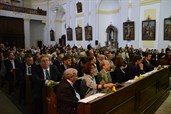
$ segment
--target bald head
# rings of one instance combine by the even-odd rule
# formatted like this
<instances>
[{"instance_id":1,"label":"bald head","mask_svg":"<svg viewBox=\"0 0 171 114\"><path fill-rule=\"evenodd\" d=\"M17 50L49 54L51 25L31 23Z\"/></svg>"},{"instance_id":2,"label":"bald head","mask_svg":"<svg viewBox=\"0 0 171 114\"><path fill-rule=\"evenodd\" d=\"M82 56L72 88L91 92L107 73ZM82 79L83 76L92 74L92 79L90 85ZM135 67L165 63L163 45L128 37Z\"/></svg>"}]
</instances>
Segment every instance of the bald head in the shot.
<instances>
[{"instance_id":1,"label":"bald head","mask_svg":"<svg viewBox=\"0 0 171 114\"><path fill-rule=\"evenodd\" d=\"M110 71L110 65L108 60L102 60L101 63L101 69L105 70L106 71Z\"/></svg>"}]
</instances>

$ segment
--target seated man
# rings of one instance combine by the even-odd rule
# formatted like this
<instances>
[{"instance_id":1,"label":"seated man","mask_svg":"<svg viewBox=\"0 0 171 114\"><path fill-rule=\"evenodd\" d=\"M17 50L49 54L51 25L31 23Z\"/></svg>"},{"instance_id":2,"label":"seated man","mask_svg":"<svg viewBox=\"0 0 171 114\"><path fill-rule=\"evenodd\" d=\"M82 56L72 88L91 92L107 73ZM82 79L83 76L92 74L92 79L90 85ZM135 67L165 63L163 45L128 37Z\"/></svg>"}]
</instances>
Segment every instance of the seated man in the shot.
<instances>
[{"instance_id":1,"label":"seated man","mask_svg":"<svg viewBox=\"0 0 171 114\"><path fill-rule=\"evenodd\" d=\"M65 55L63 58L63 64L59 65L61 66L57 68L59 68L59 72L62 74L63 74L65 70L71 67L71 57L69 55Z\"/></svg>"},{"instance_id":2,"label":"seated man","mask_svg":"<svg viewBox=\"0 0 171 114\"><path fill-rule=\"evenodd\" d=\"M25 57L25 62L21 63L18 69L18 76L19 90L19 103L21 104L25 102L25 95L26 83L25 76L28 75L26 76L31 76L32 75L31 72L31 68L34 66L33 61L33 57L30 55L26 56Z\"/></svg>"},{"instance_id":3,"label":"seated man","mask_svg":"<svg viewBox=\"0 0 171 114\"><path fill-rule=\"evenodd\" d=\"M69 68L65 70L63 75L63 79L59 84L57 88L57 98L58 104L57 102L58 113L61 114L77 114L76 107L77 109L78 100L80 100L80 96L74 88L73 85L77 79L77 75L78 71L76 69L72 68Z\"/></svg>"},{"instance_id":4,"label":"seated man","mask_svg":"<svg viewBox=\"0 0 171 114\"><path fill-rule=\"evenodd\" d=\"M151 59L151 55L152 57L151 53L146 53L145 56L144 60L142 62L144 71L147 72L154 70L154 66L150 63Z\"/></svg>"},{"instance_id":5,"label":"seated man","mask_svg":"<svg viewBox=\"0 0 171 114\"><path fill-rule=\"evenodd\" d=\"M35 66L31 69L32 71L31 81L32 87L32 106L33 106L32 110L32 114L43 114L43 94L42 96L43 91L43 87L49 82L53 82L53 81L57 82L60 81L62 76L55 65L51 65L51 59L48 55L44 55L44 54L39 57L39 62L40 64Z\"/></svg>"}]
</instances>

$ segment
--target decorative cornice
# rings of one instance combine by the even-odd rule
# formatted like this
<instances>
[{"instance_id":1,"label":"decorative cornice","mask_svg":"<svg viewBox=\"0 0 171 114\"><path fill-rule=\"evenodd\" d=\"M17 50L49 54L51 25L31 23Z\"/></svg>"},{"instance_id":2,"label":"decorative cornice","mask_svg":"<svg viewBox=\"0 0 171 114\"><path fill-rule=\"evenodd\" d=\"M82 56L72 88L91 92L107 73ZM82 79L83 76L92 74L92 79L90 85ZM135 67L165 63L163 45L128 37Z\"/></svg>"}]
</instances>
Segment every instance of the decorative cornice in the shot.
<instances>
[{"instance_id":1,"label":"decorative cornice","mask_svg":"<svg viewBox=\"0 0 171 114\"><path fill-rule=\"evenodd\" d=\"M79 13L78 15L77 13L75 17L83 17L84 15L84 13Z\"/></svg>"},{"instance_id":2,"label":"decorative cornice","mask_svg":"<svg viewBox=\"0 0 171 114\"><path fill-rule=\"evenodd\" d=\"M149 5L153 4L160 3L160 0L141 0L140 5L142 6Z\"/></svg>"},{"instance_id":3,"label":"decorative cornice","mask_svg":"<svg viewBox=\"0 0 171 114\"><path fill-rule=\"evenodd\" d=\"M42 23L46 23L46 20L42 20Z\"/></svg>"},{"instance_id":4,"label":"decorative cornice","mask_svg":"<svg viewBox=\"0 0 171 114\"><path fill-rule=\"evenodd\" d=\"M47 2L47 0L25 0L23 1L30 2Z\"/></svg>"},{"instance_id":5,"label":"decorative cornice","mask_svg":"<svg viewBox=\"0 0 171 114\"><path fill-rule=\"evenodd\" d=\"M143 41L142 44L143 42L143 47L146 48L154 48L154 45L155 41Z\"/></svg>"},{"instance_id":6,"label":"decorative cornice","mask_svg":"<svg viewBox=\"0 0 171 114\"><path fill-rule=\"evenodd\" d=\"M128 8L132 8L132 3L129 3L128 6Z\"/></svg>"},{"instance_id":7,"label":"decorative cornice","mask_svg":"<svg viewBox=\"0 0 171 114\"><path fill-rule=\"evenodd\" d=\"M114 14L119 13L119 12L121 8L120 6L119 8L112 10L97 10L96 13L99 14Z\"/></svg>"},{"instance_id":8,"label":"decorative cornice","mask_svg":"<svg viewBox=\"0 0 171 114\"><path fill-rule=\"evenodd\" d=\"M24 21L30 21L30 18L24 18Z\"/></svg>"},{"instance_id":9,"label":"decorative cornice","mask_svg":"<svg viewBox=\"0 0 171 114\"><path fill-rule=\"evenodd\" d=\"M56 23L61 23L65 22L65 20L55 20Z\"/></svg>"}]
</instances>

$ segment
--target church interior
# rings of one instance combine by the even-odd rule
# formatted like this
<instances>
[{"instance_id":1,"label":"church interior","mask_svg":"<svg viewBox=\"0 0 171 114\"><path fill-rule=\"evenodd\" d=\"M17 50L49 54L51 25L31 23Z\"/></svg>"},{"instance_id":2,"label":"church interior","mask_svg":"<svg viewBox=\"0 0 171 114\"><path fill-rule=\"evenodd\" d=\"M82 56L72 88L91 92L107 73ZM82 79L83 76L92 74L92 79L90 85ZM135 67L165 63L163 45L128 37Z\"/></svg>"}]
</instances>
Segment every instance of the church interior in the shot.
<instances>
[{"instance_id":1,"label":"church interior","mask_svg":"<svg viewBox=\"0 0 171 114\"><path fill-rule=\"evenodd\" d=\"M0 0L0 113L3 114L96 114L154 114L170 114L171 110L171 94L170 96L171 83L171 0ZM68 89L73 89L73 97L66 95ZM71 86L64 91L65 83ZM77 76L73 76L76 72Z\"/></svg>"}]
</instances>

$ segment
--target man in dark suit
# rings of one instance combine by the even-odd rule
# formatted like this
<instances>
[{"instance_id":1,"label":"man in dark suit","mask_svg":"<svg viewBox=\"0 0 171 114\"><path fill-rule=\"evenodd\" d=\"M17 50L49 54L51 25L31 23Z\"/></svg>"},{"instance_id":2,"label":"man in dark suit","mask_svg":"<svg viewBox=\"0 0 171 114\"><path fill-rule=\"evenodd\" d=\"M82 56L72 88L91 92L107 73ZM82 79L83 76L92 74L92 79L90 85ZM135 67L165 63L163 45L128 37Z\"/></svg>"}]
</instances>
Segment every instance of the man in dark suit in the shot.
<instances>
[{"instance_id":1,"label":"man in dark suit","mask_svg":"<svg viewBox=\"0 0 171 114\"><path fill-rule=\"evenodd\" d=\"M32 101L33 109L33 114L43 114L43 95L42 97L43 88L47 83L55 81L55 82L60 81L62 76L60 72L58 70L56 66L52 65L51 64L50 57L47 55L42 55L39 57L39 61L40 65L38 65L33 68L32 69L32 97L33 103Z\"/></svg>"},{"instance_id":2,"label":"man in dark suit","mask_svg":"<svg viewBox=\"0 0 171 114\"><path fill-rule=\"evenodd\" d=\"M57 88L57 101L58 101L57 105L58 105L57 107L59 114L77 114L76 107L77 109L78 100L80 99L80 95L78 93L74 88L73 85L77 79L77 72L78 72L77 70L73 68L68 68L70 69L65 70L63 75L63 79L59 84Z\"/></svg>"},{"instance_id":3,"label":"man in dark suit","mask_svg":"<svg viewBox=\"0 0 171 114\"><path fill-rule=\"evenodd\" d=\"M19 51L19 55L16 55L15 59L16 65L16 87L19 88L20 88L19 85L20 87L19 82L20 82L19 75L19 71L20 73L19 69L20 65L25 62L24 61L25 54L23 50L19 50L18 53Z\"/></svg>"},{"instance_id":4,"label":"man in dark suit","mask_svg":"<svg viewBox=\"0 0 171 114\"><path fill-rule=\"evenodd\" d=\"M170 50L171 52L171 45L168 45L166 49L165 48L165 53L169 52Z\"/></svg>"},{"instance_id":5,"label":"man in dark suit","mask_svg":"<svg viewBox=\"0 0 171 114\"><path fill-rule=\"evenodd\" d=\"M33 57L30 55L29 55L25 57L25 62L21 63L18 70L18 76L19 82L18 80L19 84L19 104L21 104L25 103L25 91L26 87L25 76L31 76L32 74L31 73L31 69L33 66Z\"/></svg>"},{"instance_id":6,"label":"man in dark suit","mask_svg":"<svg viewBox=\"0 0 171 114\"><path fill-rule=\"evenodd\" d=\"M13 94L14 90L14 73L13 73L16 68L16 64L15 57L13 52L8 52L7 57L8 55L8 59L5 60L4 63L6 70L6 78L9 82L9 94L10 96L12 92Z\"/></svg>"},{"instance_id":7,"label":"man in dark suit","mask_svg":"<svg viewBox=\"0 0 171 114\"><path fill-rule=\"evenodd\" d=\"M3 53L4 58L8 57L7 56L7 50L3 43L0 43L0 53Z\"/></svg>"},{"instance_id":8,"label":"man in dark suit","mask_svg":"<svg viewBox=\"0 0 171 114\"><path fill-rule=\"evenodd\" d=\"M144 71L142 62L143 58L139 55L135 55L134 58L134 60L132 62L128 63L128 65L126 69L125 68L126 78L127 80L132 79L134 79L135 76L139 76L140 74L144 74L145 72Z\"/></svg>"},{"instance_id":9,"label":"man in dark suit","mask_svg":"<svg viewBox=\"0 0 171 114\"><path fill-rule=\"evenodd\" d=\"M63 63L63 61L64 53L60 53L58 56L58 58L53 61L53 64L56 65L60 72L60 67Z\"/></svg>"},{"instance_id":10,"label":"man in dark suit","mask_svg":"<svg viewBox=\"0 0 171 114\"><path fill-rule=\"evenodd\" d=\"M144 60L142 62L144 71L147 72L154 70L154 67L150 62L152 56L151 53L146 53L145 56Z\"/></svg>"},{"instance_id":11,"label":"man in dark suit","mask_svg":"<svg viewBox=\"0 0 171 114\"><path fill-rule=\"evenodd\" d=\"M22 64L24 61L25 54L23 50L19 50L19 55L15 57L17 58L15 58L17 65L16 63L17 67L21 65L19 64Z\"/></svg>"},{"instance_id":12,"label":"man in dark suit","mask_svg":"<svg viewBox=\"0 0 171 114\"><path fill-rule=\"evenodd\" d=\"M160 58L160 56L159 51L155 49L153 54L152 55L150 60L153 65L154 66L158 66L158 62Z\"/></svg>"},{"instance_id":13,"label":"man in dark suit","mask_svg":"<svg viewBox=\"0 0 171 114\"><path fill-rule=\"evenodd\" d=\"M65 55L63 58L63 64L60 65L59 70L61 74L63 74L65 70L71 67L71 61L72 63L71 58L69 55Z\"/></svg>"}]
</instances>

